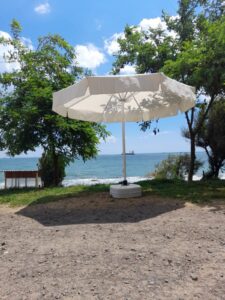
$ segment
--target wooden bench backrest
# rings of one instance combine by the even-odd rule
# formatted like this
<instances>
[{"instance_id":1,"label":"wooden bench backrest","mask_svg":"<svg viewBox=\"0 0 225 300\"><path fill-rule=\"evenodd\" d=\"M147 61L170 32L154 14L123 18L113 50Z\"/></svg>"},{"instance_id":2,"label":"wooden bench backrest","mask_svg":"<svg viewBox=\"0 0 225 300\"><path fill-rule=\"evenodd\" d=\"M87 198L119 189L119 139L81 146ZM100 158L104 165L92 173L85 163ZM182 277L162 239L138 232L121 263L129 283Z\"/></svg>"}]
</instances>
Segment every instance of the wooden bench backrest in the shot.
<instances>
[{"instance_id":1,"label":"wooden bench backrest","mask_svg":"<svg viewBox=\"0 0 225 300\"><path fill-rule=\"evenodd\" d=\"M7 179L12 178L35 178L40 176L39 172L37 171L4 171L5 175L6 180Z\"/></svg>"}]
</instances>

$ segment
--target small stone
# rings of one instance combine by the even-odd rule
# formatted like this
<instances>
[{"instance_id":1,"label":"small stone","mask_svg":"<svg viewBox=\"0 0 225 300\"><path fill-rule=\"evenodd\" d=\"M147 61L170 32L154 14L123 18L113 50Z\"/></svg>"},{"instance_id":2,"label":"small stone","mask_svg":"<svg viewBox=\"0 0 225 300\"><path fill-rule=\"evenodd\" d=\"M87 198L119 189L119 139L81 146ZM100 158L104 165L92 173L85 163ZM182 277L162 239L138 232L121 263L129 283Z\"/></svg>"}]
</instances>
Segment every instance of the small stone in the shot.
<instances>
[{"instance_id":1,"label":"small stone","mask_svg":"<svg viewBox=\"0 0 225 300\"><path fill-rule=\"evenodd\" d=\"M197 281L198 279L198 278L195 274L191 274L191 276L190 276L193 281Z\"/></svg>"}]
</instances>

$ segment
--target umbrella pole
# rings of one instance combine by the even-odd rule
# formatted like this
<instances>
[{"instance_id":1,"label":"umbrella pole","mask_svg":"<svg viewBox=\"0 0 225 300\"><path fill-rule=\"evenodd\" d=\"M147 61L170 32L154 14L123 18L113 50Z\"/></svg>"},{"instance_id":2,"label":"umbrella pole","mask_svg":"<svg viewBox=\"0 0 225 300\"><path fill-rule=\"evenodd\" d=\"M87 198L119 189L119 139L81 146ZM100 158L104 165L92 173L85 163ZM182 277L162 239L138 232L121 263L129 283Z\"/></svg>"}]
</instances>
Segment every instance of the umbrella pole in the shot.
<instances>
[{"instance_id":1,"label":"umbrella pole","mask_svg":"<svg viewBox=\"0 0 225 300\"><path fill-rule=\"evenodd\" d=\"M122 121L122 140L123 156L123 178L124 178L122 183L123 185L127 185L128 183L127 184L126 173L126 152L125 135L125 128L124 111L124 102L122 105L123 120Z\"/></svg>"}]
</instances>

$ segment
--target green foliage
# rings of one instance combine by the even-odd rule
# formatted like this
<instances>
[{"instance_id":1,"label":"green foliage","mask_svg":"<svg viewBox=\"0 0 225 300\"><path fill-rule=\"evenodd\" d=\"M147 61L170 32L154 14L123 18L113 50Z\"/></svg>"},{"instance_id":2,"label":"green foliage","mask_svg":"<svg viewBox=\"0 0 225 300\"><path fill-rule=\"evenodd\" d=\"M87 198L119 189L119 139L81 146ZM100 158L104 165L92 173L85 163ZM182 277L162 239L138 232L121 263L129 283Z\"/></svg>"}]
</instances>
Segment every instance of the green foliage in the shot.
<instances>
[{"instance_id":1,"label":"green foliage","mask_svg":"<svg viewBox=\"0 0 225 300\"><path fill-rule=\"evenodd\" d=\"M177 56L176 61L168 60L162 70L168 75L190 85L194 85L198 90L202 89L208 95L215 98L215 96L225 92L225 55L224 57L225 49L225 16L214 22L204 21L200 34L194 40L184 43L182 51Z\"/></svg>"},{"instance_id":2,"label":"green foliage","mask_svg":"<svg viewBox=\"0 0 225 300\"><path fill-rule=\"evenodd\" d=\"M39 160L38 167L38 168L40 172L41 179L44 184L44 187L55 186L53 185L57 186L61 184L65 176L65 167L67 163L66 164L65 156L61 155L55 155L55 153L44 152Z\"/></svg>"},{"instance_id":3,"label":"green foliage","mask_svg":"<svg viewBox=\"0 0 225 300\"><path fill-rule=\"evenodd\" d=\"M136 27L130 26L132 27L126 26L124 30L124 37L117 40L120 46L120 50L118 54L115 55L116 59L113 65L113 74L119 73L120 69L129 64L136 66L136 71L139 73L153 72L157 72L161 69L163 65L166 60L174 58L175 50L175 45L174 41L172 37L167 35L160 27L155 29L151 28L146 31L139 31Z\"/></svg>"},{"instance_id":4,"label":"green foliage","mask_svg":"<svg viewBox=\"0 0 225 300\"><path fill-rule=\"evenodd\" d=\"M184 41L190 41L194 38L195 34L196 11L196 8L198 4L196 0L179 0L178 3L178 7L177 16L179 17L173 18L175 17L171 17L165 12L164 11L162 16L167 25L168 29L173 31L176 32L179 45L179 48L181 48Z\"/></svg>"},{"instance_id":5,"label":"green foliage","mask_svg":"<svg viewBox=\"0 0 225 300\"><path fill-rule=\"evenodd\" d=\"M169 155L168 158L160 162L160 163L156 165L156 169L152 175L157 179L185 179L189 171L190 161L190 155L186 154L181 154L183 155ZM200 167L202 166L202 162L201 162L197 160L195 162L195 167L194 172L197 172Z\"/></svg>"},{"instance_id":6,"label":"green foliage","mask_svg":"<svg viewBox=\"0 0 225 300\"><path fill-rule=\"evenodd\" d=\"M85 160L91 158L97 154L97 146L101 138L105 138L108 134L104 126L98 124L67 119L58 115L52 111L52 93L73 84L82 74L82 70L78 68L75 62L76 58L74 48L58 35L49 35L39 38L36 50L32 50L26 47L18 36L21 28L18 22L13 21L11 28L13 39L1 39L0 44L9 45L14 49L5 59L10 63L17 61L20 67L16 70L0 74L0 81L2 93L0 111L0 140L7 150L10 155L14 155L33 150L38 146L42 147L46 153L51 153L58 156L64 156L66 161L71 161L79 156Z\"/></svg>"},{"instance_id":7,"label":"green foliage","mask_svg":"<svg viewBox=\"0 0 225 300\"><path fill-rule=\"evenodd\" d=\"M168 60L161 70L169 76L187 84L195 86L199 94L205 94L209 96L209 100L205 106L204 113L200 115L197 126L194 121L199 108L203 105L200 98L196 107L185 113L191 145L191 159L190 164L189 181L192 180L194 170L195 150L195 143L196 137L216 97L224 95L225 91L225 38L225 18L224 14L219 12L221 0L210 1L206 0L201 1L189 0L185 0L180 2L187 4L186 11L188 13L188 6L192 9L197 5L203 5L196 10L194 14L185 14L178 21L168 20L176 27L172 28L178 32L181 46L178 52L175 60ZM193 21L194 35L188 36L188 30L186 37L180 33L190 21L189 16L193 16ZM216 14L219 18L214 18Z\"/></svg>"},{"instance_id":8,"label":"green foliage","mask_svg":"<svg viewBox=\"0 0 225 300\"><path fill-rule=\"evenodd\" d=\"M11 31L14 39L18 39L21 31L22 31L22 28L19 22L15 19L13 19L11 23Z\"/></svg>"},{"instance_id":9,"label":"green foliage","mask_svg":"<svg viewBox=\"0 0 225 300\"><path fill-rule=\"evenodd\" d=\"M214 102L203 124L196 137L196 146L202 147L206 152L208 159L210 170L205 174L206 177L217 178L219 174L219 171L223 168L225 161L225 99L221 99ZM199 113L196 121L194 122L198 123L200 117L204 110L204 106Z\"/></svg>"}]
</instances>

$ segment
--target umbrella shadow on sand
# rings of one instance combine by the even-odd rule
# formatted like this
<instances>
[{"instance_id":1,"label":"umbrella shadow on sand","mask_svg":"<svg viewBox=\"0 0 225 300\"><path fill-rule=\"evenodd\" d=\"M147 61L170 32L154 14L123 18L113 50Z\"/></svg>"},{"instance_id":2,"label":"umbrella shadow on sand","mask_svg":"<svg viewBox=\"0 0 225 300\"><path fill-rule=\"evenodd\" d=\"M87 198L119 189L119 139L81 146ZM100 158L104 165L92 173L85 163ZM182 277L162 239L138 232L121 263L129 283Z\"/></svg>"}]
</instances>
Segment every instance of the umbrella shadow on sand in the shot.
<instances>
[{"instance_id":1,"label":"umbrella shadow on sand","mask_svg":"<svg viewBox=\"0 0 225 300\"><path fill-rule=\"evenodd\" d=\"M177 201L173 199L163 199L159 197L146 195L139 198L121 199L115 199L110 197L108 193L101 193L87 194L71 198L43 204L39 204L41 199L37 200L36 202L21 209L16 213L19 215L31 218L46 226L55 226L77 224L126 223L133 223L156 217L159 215L169 213L173 211L184 207L185 203L181 201Z\"/></svg>"}]
</instances>

